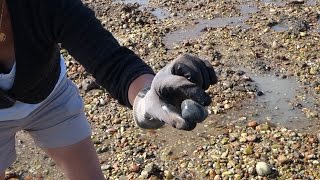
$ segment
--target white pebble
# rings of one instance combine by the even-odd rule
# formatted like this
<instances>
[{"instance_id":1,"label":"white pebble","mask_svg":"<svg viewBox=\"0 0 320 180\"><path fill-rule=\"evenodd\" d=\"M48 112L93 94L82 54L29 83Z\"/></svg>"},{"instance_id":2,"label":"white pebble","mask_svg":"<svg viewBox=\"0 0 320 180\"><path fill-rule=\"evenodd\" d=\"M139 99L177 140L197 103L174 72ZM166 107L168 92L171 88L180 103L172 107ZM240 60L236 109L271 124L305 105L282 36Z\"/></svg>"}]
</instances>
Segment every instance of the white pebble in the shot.
<instances>
[{"instance_id":1,"label":"white pebble","mask_svg":"<svg viewBox=\"0 0 320 180\"><path fill-rule=\"evenodd\" d=\"M257 171L258 175L263 176L269 175L271 173L271 169L269 165L265 162L258 162L256 165L256 173Z\"/></svg>"}]
</instances>

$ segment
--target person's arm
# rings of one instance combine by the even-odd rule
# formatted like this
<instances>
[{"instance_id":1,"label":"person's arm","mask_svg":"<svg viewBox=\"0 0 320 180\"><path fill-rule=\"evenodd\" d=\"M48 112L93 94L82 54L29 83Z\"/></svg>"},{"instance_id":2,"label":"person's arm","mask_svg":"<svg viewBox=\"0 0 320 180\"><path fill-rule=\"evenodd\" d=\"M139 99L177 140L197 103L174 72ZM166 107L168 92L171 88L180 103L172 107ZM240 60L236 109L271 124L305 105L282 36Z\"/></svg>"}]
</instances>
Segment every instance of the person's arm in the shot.
<instances>
[{"instance_id":1,"label":"person's arm","mask_svg":"<svg viewBox=\"0 0 320 180\"><path fill-rule=\"evenodd\" d=\"M52 22L53 36L56 42L60 42L69 52L78 61L84 66L86 70L94 76L99 84L103 86L108 92L122 104L133 108L133 117L138 126L145 128L158 128L162 126L166 123L178 129L191 130L196 127L197 123L202 122L208 115L204 106L208 106L211 102L211 98L205 91L209 86L218 82L213 68L210 63L189 55L181 56L159 71L153 80L154 73L150 66L146 65L140 58L127 48L120 46L111 33L104 29L91 10L84 6L80 0L46 0L51 3L54 10Z\"/></svg>"},{"instance_id":2,"label":"person's arm","mask_svg":"<svg viewBox=\"0 0 320 180\"><path fill-rule=\"evenodd\" d=\"M154 75L153 70L133 52L127 48L119 45L119 44L112 34L103 27L91 9L87 8L80 0L55 0L53 1L47 0L52 8L50 9L53 19L49 22L52 22L52 36L56 42L62 43L62 47L66 48L71 55L79 62L83 65L86 70L96 78L97 83L107 90L119 103L128 107L132 107L133 100L138 91L147 84L150 83L150 78L145 78Z\"/></svg>"}]
</instances>

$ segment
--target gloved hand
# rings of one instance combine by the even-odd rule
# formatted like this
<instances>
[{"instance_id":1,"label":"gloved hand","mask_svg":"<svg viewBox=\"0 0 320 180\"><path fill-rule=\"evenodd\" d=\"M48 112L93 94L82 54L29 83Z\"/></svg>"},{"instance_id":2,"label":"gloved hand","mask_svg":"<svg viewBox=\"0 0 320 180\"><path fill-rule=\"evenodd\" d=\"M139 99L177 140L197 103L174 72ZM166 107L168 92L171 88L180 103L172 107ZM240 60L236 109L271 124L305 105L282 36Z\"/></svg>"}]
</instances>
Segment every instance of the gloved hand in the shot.
<instances>
[{"instance_id":1,"label":"gloved hand","mask_svg":"<svg viewBox=\"0 0 320 180\"><path fill-rule=\"evenodd\" d=\"M202 122L208 115L207 110L204 108L211 103L211 97L204 91L217 82L217 78L213 68L209 62L190 55L182 55L169 64L158 72L154 78L150 87L144 89L139 93L135 99L133 107L133 113L134 119L138 126L142 128L151 129L159 128L166 123L178 129L187 130L191 130L195 128L197 123Z\"/></svg>"}]
</instances>

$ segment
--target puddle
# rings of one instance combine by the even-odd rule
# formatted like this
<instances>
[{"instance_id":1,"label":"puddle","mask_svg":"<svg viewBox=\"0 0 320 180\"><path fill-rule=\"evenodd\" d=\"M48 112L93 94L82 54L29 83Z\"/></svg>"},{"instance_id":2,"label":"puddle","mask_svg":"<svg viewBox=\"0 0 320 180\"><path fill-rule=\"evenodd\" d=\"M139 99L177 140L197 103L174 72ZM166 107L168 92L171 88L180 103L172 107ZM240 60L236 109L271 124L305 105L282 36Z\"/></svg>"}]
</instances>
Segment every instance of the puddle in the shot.
<instances>
[{"instance_id":1,"label":"puddle","mask_svg":"<svg viewBox=\"0 0 320 180\"><path fill-rule=\"evenodd\" d=\"M258 112L260 120L270 119L270 121L277 124L278 123L284 126L290 127L291 126L294 128L306 126L307 124L306 119L307 119L303 112L298 107L294 107L290 104L297 102L296 97L299 92L299 85L295 79L282 79L278 77L273 76L255 75L251 76L251 77L257 85L260 91L261 91L265 94L257 98L257 102L260 108ZM304 102L298 102L304 107L311 107L313 102L311 97L307 97Z\"/></svg>"},{"instance_id":2,"label":"puddle","mask_svg":"<svg viewBox=\"0 0 320 180\"><path fill-rule=\"evenodd\" d=\"M122 2L127 4L131 3L132 4L137 3L141 5L147 5L148 4L148 0L113 0L113 2Z\"/></svg>"},{"instance_id":3,"label":"puddle","mask_svg":"<svg viewBox=\"0 0 320 180\"><path fill-rule=\"evenodd\" d=\"M278 0L262 0L263 3L268 4L273 4L277 6L286 6L288 3L286 1ZM310 6L315 6L317 5L317 1L315 0L305 0L305 3L303 4Z\"/></svg>"},{"instance_id":4,"label":"puddle","mask_svg":"<svg viewBox=\"0 0 320 180\"><path fill-rule=\"evenodd\" d=\"M167 11L163 9L159 8L156 8L150 11L150 12L159 19L162 20L168 18L170 15L171 14Z\"/></svg>"},{"instance_id":5,"label":"puddle","mask_svg":"<svg viewBox=\"0 0 320 180\"><path fill-rule=\"evenodd\" d=\"M248 15L249 14L258 12L258 8L256 6L249 4L242 4L244 5L240 5L240 13L244 15Z\"/></svg>"},{"instance_id":6,"label":"puddle","mask_svg":"<svg viewBox=\"0 0 320 180\"><path fill-rule=\"evenodd\" d=\"M287 3L280 0L262 0L262 3L267 4L273 4L277 6L285 6L286 4Z\"/></svg>"},{"instance_id":7,"label":"puddle","mask_svg":"<svg viewBox=\"0 0 320 180\"><path fill-rule=\"evenodd\" d=\"M279 23L275 25L270 28L277 32L279 32L288 31L289 29L290 28L286 25L281 23Z\"/></svg>"},{"instance_id":8,"label":"puddle","mask_svg":"<svg viewBox=\"0 0 320 180\"><path fill-rule=\"evenodd\" d=\"M115 0L112 2L120 2L128 4L132 4L136 3L140 5L139 9L142 10L146 9L148 11L158 18L158 19L162 20L170 16L170 13L167 11L163 9L159 8L152 8L148 7L148 0Z\"/></svg>"},{"instance_id":9,"label":"puddle","mask_svg":"<svg viewBox=\"0 0 320 180\"><path fill-rule=\"evenodd\" d=\"M168 33L165 38L164 41L167 48L171 49L175 46L174 45L185 40L193 40L199 37L204 29L207 28L217 28L224 27L229 25L231 26L235 26L239 25L243 27L244 28L248 28L250 27L243 22L249 17L245 16L239 16L241 17L221 18L217 18L210 20L201 20L195 21L198 23L192 27L186 27L186 29L181 29L174 32Z\"/></svg>"},{"instance_id":10,"label":"puddle","mask_svg":"<svg viewBox=\"0 0 320 180\"><path fill-rule=\"evenodd\" d=\"M316 0L308 0L306 4L310 6L316 6L317 4Z\"/></svg>"}]
</instances>

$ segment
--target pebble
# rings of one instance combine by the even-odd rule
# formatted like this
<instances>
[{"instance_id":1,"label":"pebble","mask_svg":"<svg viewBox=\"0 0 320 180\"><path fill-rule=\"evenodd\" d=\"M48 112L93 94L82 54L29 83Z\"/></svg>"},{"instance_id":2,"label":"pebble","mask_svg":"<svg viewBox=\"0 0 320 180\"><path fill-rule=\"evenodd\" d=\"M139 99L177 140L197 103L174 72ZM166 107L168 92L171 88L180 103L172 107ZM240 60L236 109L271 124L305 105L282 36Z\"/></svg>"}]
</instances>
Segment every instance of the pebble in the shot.
<instances>
[{"instance_id":1,"label":"pebble","mask_svg":"<svg viewBox=\"0 0 320 180\"><path fill-rule=\"evenodd\" d=\"M271 174L271 169L269 165L265 162L257 162L256 167L256 171L259 176L266 176L270 174Z\"/></svg>"},{"instance_id":2,"label":"pebble","mask_svg":"<svg viewBox=\"0 0 320 180\"><path fill-rule=\"evenodd\" d=\"M253 128L257 126L258 125L257 121L253 120L252 120L248 122L247 126L249 127L253 127Z\"/></svg>"},{"instance_id":3,"label":"pebble","mask_svg":"<svg viewBox=\"0 0 320 180\"><path fill-rule=\"evenodd\" d=\"M131 172L135 172L135 173L139 172L140 168L139 165L138 165L134 163L132 164L131 164L129 169L130 169Z\"/></svg>"},{"instance_id":4,"label":"pebble","mask_svg":"<svg viewBox=\"0 0 320 180\"><path fill-rule=\"evenodd\" d=\"M290 162L290 159L288 158L284 155L279 155L277 159L280 164L286 164Z\"/></svg>"},{"instance_id":5,"label":"pebble","mask_svg":"<svg viewBox=\"0 0 320 180\"><path fill-rule=\"evenodd\" d=\"M249 155L253 154L253 150L252 146L248 145L250 146L247 146L243 151L244 156L245 155Z\"/></svg>"},{"instance_id":6,"label":"pebble","mask_svg":"<svg viewBox=\"0 0 320 180\"><path fill-rule=\"evenodd\" d=\"M98 88L99 86L95 81L93 78L86 78L86 79L82 81L81 86L82 87L84 91L90 91L90 90Z\"/></svg>"},{"instance_id":7,"label":"pebble","mask_svg":"<svg viewBox=\"0 0 320 180\"><path fill-rule=\"evenodd\" d=\"M101 168L104 172L106 170L110 170L112 168L110 167L112 166L108 165L105 164L101 166Z\"/></svg>"},{"instance_id":8,"label":"pebble","mask_svg":"<svg viewBox=\"0 0 320 180\"><path fill-rule=\"evenodd\" d=\"M251 142L255 142L257 140L257 136L255 135L251 135L246 137L247 141Z\"/></svg>"},{"instance_id":9,"label":"pebble","mask_svg":"<svg viewBox=\"0 0 320 180\"><path fill-rule=\"evenodd\" d=\"M171 171L167 170L164 171L164 175L166 179L167 180L175 179L174 178L174 176Z\"/></svg>"}]
</instances>

